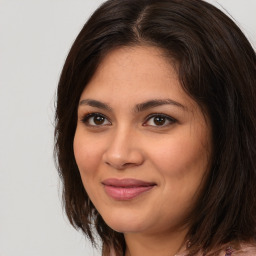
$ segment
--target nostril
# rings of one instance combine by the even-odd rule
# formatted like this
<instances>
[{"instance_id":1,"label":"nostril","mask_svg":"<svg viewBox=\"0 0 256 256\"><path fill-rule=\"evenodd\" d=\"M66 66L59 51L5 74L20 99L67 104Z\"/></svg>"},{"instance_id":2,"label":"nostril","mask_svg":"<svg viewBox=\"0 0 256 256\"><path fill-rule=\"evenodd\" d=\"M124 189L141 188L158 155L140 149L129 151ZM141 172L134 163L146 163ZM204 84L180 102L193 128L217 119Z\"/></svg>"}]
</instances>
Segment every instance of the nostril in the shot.
<instances>
[{"instance_id":1,"label":"nostril","mask_svg":"<svg viewBox=\"0 0 256 256\"><path fill-rule=\"evenodd\" d=\"M119 170L123 170L128 168L132 168L138 166L139 166L143 163L143 159L142 157L139 159L134 159L134 161L124 161L124 159L107 159L105 160L105 164L106 164L114 168Z\"/></svg>"},{"instance_id":2,"label":"nostril","mask_svg":"<svg viewBox=\"0 0 256 256\"><path fill-rule=\"evenodd\" d=\"M114 162L116 163L110 162L104 162L108 165L111 166L116 169L122 170L123 169L135 167L140 165L139 164L133 163L120 163Z\"/></svg>"}]
</instances>

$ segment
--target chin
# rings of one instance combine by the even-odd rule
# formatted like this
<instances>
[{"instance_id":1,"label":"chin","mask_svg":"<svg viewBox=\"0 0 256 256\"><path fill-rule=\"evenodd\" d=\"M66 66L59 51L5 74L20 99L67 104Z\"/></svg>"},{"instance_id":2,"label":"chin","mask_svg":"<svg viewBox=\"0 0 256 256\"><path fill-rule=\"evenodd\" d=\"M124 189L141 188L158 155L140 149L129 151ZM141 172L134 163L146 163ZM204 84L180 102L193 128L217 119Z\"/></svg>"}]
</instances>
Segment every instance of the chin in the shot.
<instances>
[{"instance_id":1,"label":"chin","mask_svg":"<svg viewBox=\"0 0 256 256\"><path fill-rule=\"evenodd\" d=\"M138 233L143 231L142 227L139 226L135 224L136 225L129 223L120 223L116 222L114 223L107 223L108 226L115 231L121 233Z\"/></svg>"},{"instance_id":2,"label":"chin","mask_svg":"<svg viewBox=\"0 0 256 256\"><path fill-rule=\"evenodd\" d=\"M142 232L145 228L147 226L142 219L137 217L139 216L132 216L132 214L127 214L129 213L123 214L120 212L116 214L111 214L111 216L102 216L106 224L111 228L117 232L124 233L131 233Z\"/></svg>"}]
</instances>

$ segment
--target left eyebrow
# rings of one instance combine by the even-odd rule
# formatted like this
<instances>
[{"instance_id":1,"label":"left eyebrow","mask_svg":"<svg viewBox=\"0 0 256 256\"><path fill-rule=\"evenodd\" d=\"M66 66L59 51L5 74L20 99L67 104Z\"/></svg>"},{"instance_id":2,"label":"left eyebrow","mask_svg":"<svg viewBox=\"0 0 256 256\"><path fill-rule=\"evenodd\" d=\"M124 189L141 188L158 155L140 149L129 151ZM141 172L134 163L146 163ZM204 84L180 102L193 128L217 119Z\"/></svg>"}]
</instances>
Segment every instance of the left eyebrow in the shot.
<instances>
[{"instance_id":1,"label":"left eyebrow","mask_svg":"<svg viewBox=\"0 0 256 256\"><path fill-rule=\"evenodd\" d=\"M141 112L149 109L152 108L159 106L166 105L170 105L181 108L184 110L187 110L187 108L178 102L175 101L170 99L156 99L148 101L135 105L135 112Z\"/></svg>"}]
</instances>

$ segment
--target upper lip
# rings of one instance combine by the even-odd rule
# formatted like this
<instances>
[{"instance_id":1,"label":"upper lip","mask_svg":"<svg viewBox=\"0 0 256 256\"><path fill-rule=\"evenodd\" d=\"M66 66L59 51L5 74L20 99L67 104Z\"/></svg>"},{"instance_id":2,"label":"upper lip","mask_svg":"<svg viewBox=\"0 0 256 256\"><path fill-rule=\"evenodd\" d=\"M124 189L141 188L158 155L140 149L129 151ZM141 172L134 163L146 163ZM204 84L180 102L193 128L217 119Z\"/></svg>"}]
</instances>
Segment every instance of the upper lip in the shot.
<instances>
[{"instance_id":1,"label":"upper lip","mask_svg":"<svg viewBox=\"0 0 256 256\"><path fill-rule=\"evenodd\" d=\"M126 179L121 179L111 178L109 179L103 180L102 183L104 185L116 187L140 187L153 186L157 184L153 182L149 182L135 179L130 178Z\"/></svg>"}]
</instances>

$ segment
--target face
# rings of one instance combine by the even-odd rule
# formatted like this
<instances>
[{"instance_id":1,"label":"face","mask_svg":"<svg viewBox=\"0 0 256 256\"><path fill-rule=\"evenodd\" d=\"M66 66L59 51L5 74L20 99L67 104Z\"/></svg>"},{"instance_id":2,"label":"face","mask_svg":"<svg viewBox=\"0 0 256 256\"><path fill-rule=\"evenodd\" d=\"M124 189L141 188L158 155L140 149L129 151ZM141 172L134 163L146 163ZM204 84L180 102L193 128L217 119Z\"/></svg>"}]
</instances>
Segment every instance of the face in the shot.
<instances>
[{"instance_id":1,"label":"face","mask_svg":"<svg viewBox=\"0 0 256 256\"><path fill-rule=\"evenodd\" d=\"M184 222L194 205L208 168L211 150L210 138L211 134L207 119L202 113L198 105L185 93L181 86L174 68L158 48L140 46L113 50L104 58L89 84L85 88L81 96L78 108L78 116L77 127L74 140L74 153L84 186L91 200L107 224L114 230L125 233L136 233L155 234L161 232L172 232L183 227Z\"/></svg>"}]
</instances>

